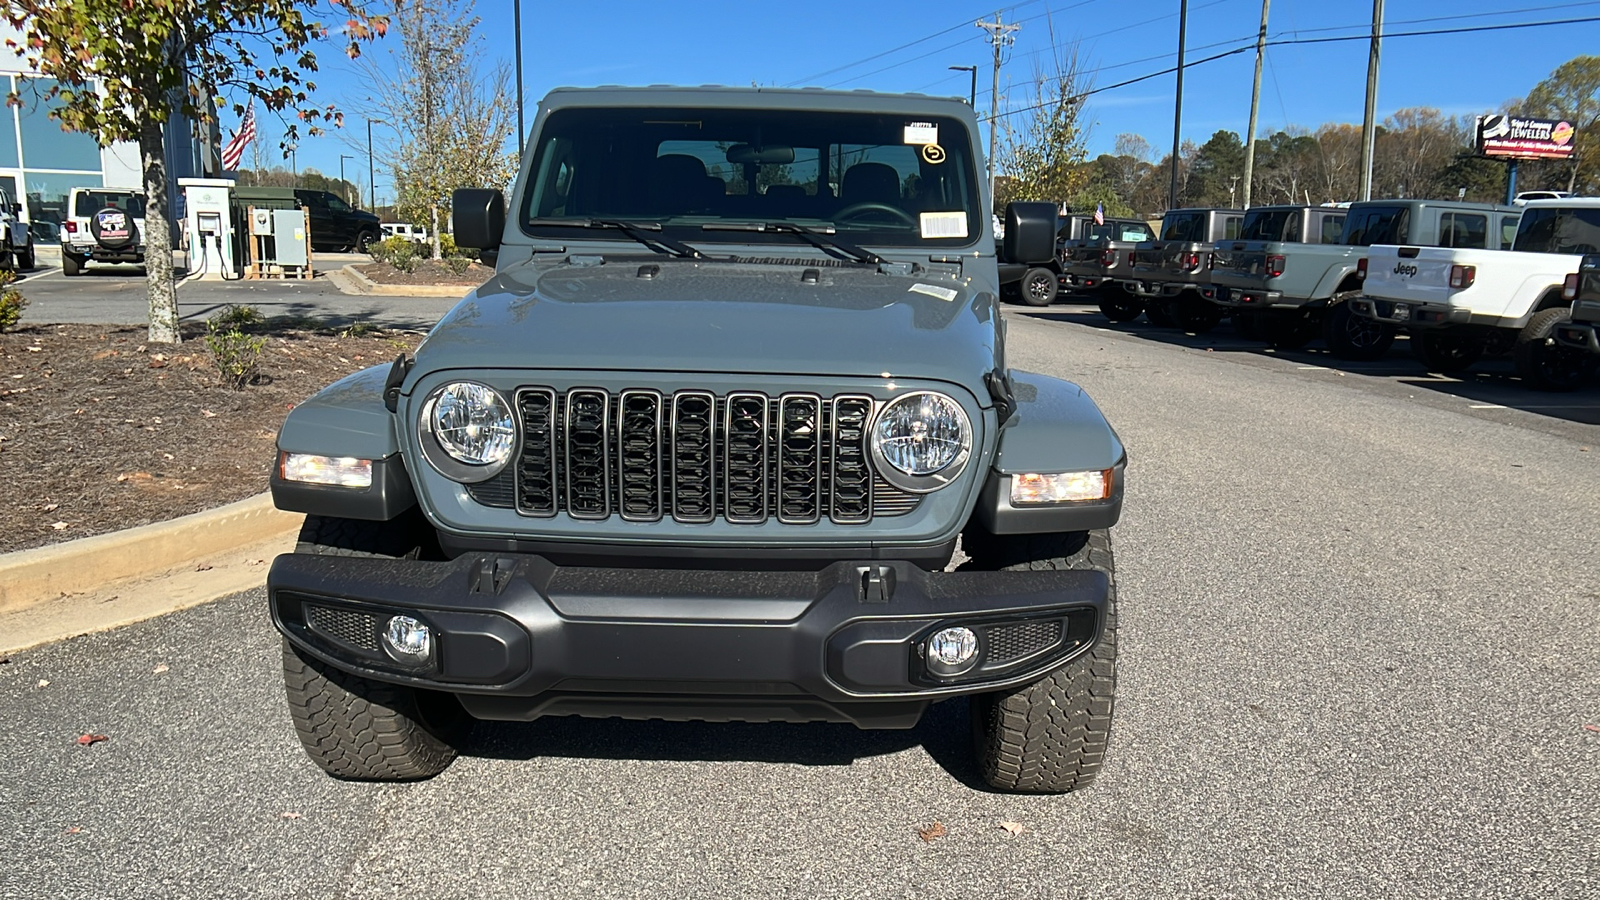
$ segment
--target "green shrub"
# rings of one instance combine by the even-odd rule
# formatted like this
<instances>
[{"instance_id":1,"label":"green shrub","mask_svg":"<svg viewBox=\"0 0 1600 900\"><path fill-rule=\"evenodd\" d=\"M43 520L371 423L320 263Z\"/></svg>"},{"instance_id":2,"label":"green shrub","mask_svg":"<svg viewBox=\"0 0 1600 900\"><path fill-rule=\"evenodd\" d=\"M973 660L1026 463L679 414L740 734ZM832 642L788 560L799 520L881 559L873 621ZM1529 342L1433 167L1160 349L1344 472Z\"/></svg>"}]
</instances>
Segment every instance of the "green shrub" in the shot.
<instances>
[{"instance_id":1,"label":"green shrub","mask_svg":"<svg viewBox=\"0 0 1600 900\"><path fill-rule=\"evenodd\" d=\"M457 245L452 234L445 233L440 236L441 255L447 259L456 257L477 260L479 256L478 250L462 248Z\"/></svg>"},{"instance_id":2,"label":"green shrub","mask_svg":"<svg viewBox=\"0 0 1600 900\"><path fill-rule=\"evenodd\" d=\"M24 308L28 305L28 301L19 290L12 286L15 276L13 272L0 272L0 331L5 331L17 325L21 320Z\"/></svg>"},{"instance_id":3,"label":"green shrub","mask_svg":"<svg viewBox=\"0 0 1600 900\"><path fill-rule=\"evenodd\" d=\"M369 249L369 253L376 262L389 264L400 271L409 272L414 271L419 249L413 242L406 238L396 235L374 244Z\"/></svg>"},{"instance_id":4,"label":"green shrub","mask_svg":"<svg viewBox=\"0 0 1600 900\"><path fill-rule=\"evenodd\" d=\"M231 304L226 306L210 320L221 326L230 326L242 330L246 328L264 323L265 318L258 308L247 305L235 305Z\"/></svg>"},{"instance_id":5,"label":"green shrub","mask_svg":"<svg viewBox=\"0 0 1600 900\"><path fill-rule=\"evenodd\" d=\"M449 271L454 275L459 276L464 275L472 265L473 260L463 256L446 256L444 262Z\"/></svg>"},{"instance_id":6,"label":"green shrub","mask_svg":"<svg viewBox=\"0 0 1600 900\"><path fill-rule=\"evenodd\" d=\"M261 353L266 343L266 338L245 334L237 323L223 321L224 313L207 321L207 333L205 341L223 381L238 391L254 381L258 374Z\"/></svg>"}]
</instances>

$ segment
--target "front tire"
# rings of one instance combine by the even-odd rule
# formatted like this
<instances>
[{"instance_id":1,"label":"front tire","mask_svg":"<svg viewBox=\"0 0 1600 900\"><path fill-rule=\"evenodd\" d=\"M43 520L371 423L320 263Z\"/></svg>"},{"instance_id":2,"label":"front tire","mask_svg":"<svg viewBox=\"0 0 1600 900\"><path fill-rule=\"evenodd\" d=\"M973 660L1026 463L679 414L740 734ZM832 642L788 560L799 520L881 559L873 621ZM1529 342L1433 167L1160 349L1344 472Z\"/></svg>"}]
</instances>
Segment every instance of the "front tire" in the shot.
<instances>
[{"instance_id":1,"label":"front tire","mask_svg":"<svg viewBox=\"0 0 1600 900\"><path fill-rule=\"evenodd\" d=\"M1172 300L1169 307L1178 329L1188 334L1201 335L1214 329L1221 321L1224 315L1224 309L1206 300L1195 291L1185 291Z\"/></svg>"},{"instance_id":2,"label":"front tire","mask_svg":"<svg viewBox=\"0 0 1600 900\"><path fill-rule=\"evenodd\" d=\"M1483 341L1453 335L1424 332L1412 334L1409 342L1412 354L1431 372L1446 374L1458 373L1468 368L1484 354L1486 348Z\"/></svg>"},{"instance_id":3,"label":"front tire","mask_svg":"<svg viewBox=\"0 0 1600 900\"><path fill-rule=\"evenodd\" d=\"M1029 793L1061 793L1088 787L1100 771L1111 734L1116 678L1116 587L1109 531L1102 529L1089 532L995 537L968 531L976 541L968 551L972 567L1004 571L1089 570L1105 572L1111 583L1100 640L1089 652L1035 682L1010 690L972 696L970 709L975 753L985 781L995 789Z\"/></svg>"},{"instance_id":4,"label":"front tire","mask_svg":"<svg viewBox=\"0 0 1600 900\"><path fill-rule=\"evenodd\" d=\"M1570 310L1565 308L1553 308L1536 313L1518 335L1512 351L1516 371L1525 383L1539 390L1560 392L1571 391L1583 386L1594 374L1597 358L1587 351L1565 346L1553 340L1555 327L1570 320Z\"/></svg>"},{"instance_id":5,"label":"front tire","mask_svg":"<svg viewBox=\"0 0 1600 900\"><path fill-rule=\"evenodd\" d=\"M1137 298L1120 288L1107 288L1099 291L1098 305L1101 312L1113 323L1120 323L1135 320L1144 310L1144 306Z\"/></svg>"},{"instance_id":6,"label":"front tire","mask_svg":"<svg viewBox=\"0 0 1600 900\"><path fill-rule=\"evenodd\" d=\"M1047 268L1037 267L1026 270L1021 283L1021 298L1028 306L1041 307L1048 306L1055 301L1059 290L1059 286L1056 274Z\"/></svg>"},{"instance_id":7,"label":"front tire","mask_svg":"<svg viewBox=\"0 0 1600 900\"><path fill-rule=\"evenodd\" d=\"M287 703L297 732L308 756L328 774L341 779L368 781L404 781L428 778L440 773L455 759L457 745L469 734L474 723L451 694L391 684L344 672L284 640L283 663ZM302 528L295 552L320 556L418 558L430 548L429 530L415 511L393 522L375 522L309 515Z\"/></svg>"},{"instance_id":8,"label":"front tire","mask_svg":"<svg viewBox=\"0 0 1600 900\"><path fill-rule=\"evenodd\" d=\"M1335 301L1324 313L1324 339L1329 349L1334 355L1346 360L1369 361L1380 359L1387 353L1396 336L1396 330L1391 326L1367 317L1354 314L1346 301Z\"/></svg>"},{"instance_id":9,"label":"front tire","mask_svg":"<svg viewBox=\"0 0 1600 900\"><path fill-rule=\"evenodd\" d=\"M23 250L17 252L16 259L18 269L30 271L34 269L36 264L34 246L30 239Z\"/></svg>"},{"instance_id":10,"label":"front tire","mask_svg":"<svg viewBox=\"0 0 1600 900\"><path fill-rule=\"evenodd\" d=\"M372 245L380 239L376 232L368 231L363 231L358 234L355 243L355 252L368 253Z\"/></svg>"},{"instance_id":11,"label":"front tire","mask_svg":"<svg viewBox=\"0 0 1600 900\"><path fill-rule=\"evenodd\" d=\"M1159 296L1148 299L1144 304L1144 313L1147 320L1151 325L1162 328L1171 328L1176 327L1176 321L1168 300Z\"/></svg>"}]
</instances>

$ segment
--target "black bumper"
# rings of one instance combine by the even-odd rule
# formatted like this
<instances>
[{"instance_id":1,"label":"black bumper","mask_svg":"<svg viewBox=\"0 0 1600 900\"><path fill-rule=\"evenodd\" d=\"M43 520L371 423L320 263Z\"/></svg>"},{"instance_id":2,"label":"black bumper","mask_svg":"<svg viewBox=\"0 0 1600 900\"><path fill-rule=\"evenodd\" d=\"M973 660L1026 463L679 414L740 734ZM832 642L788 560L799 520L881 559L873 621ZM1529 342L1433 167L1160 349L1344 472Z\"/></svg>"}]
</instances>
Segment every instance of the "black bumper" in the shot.
<instances>
[{"instance_id":1,"label":"black bumper","mask_svg":"<svg viewBox=\"0 0 1600 900\"><path fill-rule=\"evenodd\" d=\"M1554 336L1558 343L1572 348L1600 354L1600 325L1587 322L1569 322L1556 326Z\"/></svg>"},{"instance_id":2,"label":"black bumper","mask_svg":"<svg viewBox=\"0 0 1600 900\"><path fill-rule=\"evenodd\" d=\"M905 563L840 562L816 572L605 569L559 567L532 555L470 555L447 563L287 554L277 557L267 578L272 621L291 642L338 668L374 679L451 692L478 718L523 720L565 714L674 719L765 721L847 721L866 727L912 727L930 700L1029 683L1093 646L1101 631L1111 584L1097 571L929 573ZM935 631L955 624L970 627L979 635L980 661L964 676L937 678L921 663L920 645ZM380 631L395 613L419 618L435 632L437 650L429 664L413 668L396 663L384 650Z\"/></svg>"}]
</instances>

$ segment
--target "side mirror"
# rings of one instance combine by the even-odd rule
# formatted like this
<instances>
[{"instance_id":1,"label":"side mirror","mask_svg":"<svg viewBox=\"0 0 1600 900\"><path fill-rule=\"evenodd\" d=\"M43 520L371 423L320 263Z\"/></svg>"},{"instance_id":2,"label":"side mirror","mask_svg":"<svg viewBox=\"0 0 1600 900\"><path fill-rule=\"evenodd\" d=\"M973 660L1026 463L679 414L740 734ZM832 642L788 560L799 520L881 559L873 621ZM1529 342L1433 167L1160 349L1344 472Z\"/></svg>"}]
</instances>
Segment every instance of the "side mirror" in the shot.
<instances>
[{"instance_id":1,"label":"side mirror","mask_svg":"<svg viewBox=\"0 0 1600 900\"><path fill-rule=\"evenodd\" d=\"M505 228L505 202L503 194L499 190L475 188L460 188L452 193L452 230L458 246L483 251L496 249L500 245Z\"/></svg>"},{"instance_id":2,"label":"side mirror","mask_svg":"<svg viewBox=\"0 0 1600 900\"><path fill-rule=\"evenodd\" d=\"M23 208L21 202L15 202L11 204L11 210L14 215L21 215Z\"/></svg>"},{"instance_id":3,"label":"side mirror","mask_svg":"<svg viewBox=\"0 0 1600 900\"><path fill-rule=\"evenodd\" d=\"M1037 264L1050 262L1054 258L1057 209L1056 204L1048 202L1012 202L1006 208L1003 256L1011 263Z\"/></svg>"}]
</instances>

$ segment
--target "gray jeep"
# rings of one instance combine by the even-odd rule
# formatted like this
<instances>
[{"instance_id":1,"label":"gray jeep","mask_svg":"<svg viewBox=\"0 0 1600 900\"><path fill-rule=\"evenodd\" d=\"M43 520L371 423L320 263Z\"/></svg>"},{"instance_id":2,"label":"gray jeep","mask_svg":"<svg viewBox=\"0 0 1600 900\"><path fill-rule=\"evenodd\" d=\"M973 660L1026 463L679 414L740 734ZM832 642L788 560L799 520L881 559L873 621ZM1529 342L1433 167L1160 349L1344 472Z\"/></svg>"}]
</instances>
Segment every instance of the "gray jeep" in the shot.
<instances>
[{"instance_id":1,"label":"gray jeep","mask_svg":"<svg viewBox=\"0 0 1600 900\"><path fill-rule=\"evenodd\" d=\"M283 636L288 705L307 753L338 778L396 780L430 777L448 766L472 722L566 715L708 721L836 721L868 728L913 728L930 702L969 696L977 755L986 781L1001 789L1055 793L1088 785L1100 768L1111 730L1116 648L1115 579L1108 529L1120 518L1126 454L1116 434L1076 384L1008 368L990 209L972 109L957 100L812 89L558 89L543 101L509 205L497 190L459 190L452 199L456 241L493 261L497 273L438 322L414 355L346 377L291 411L280 433L272 492L279 508L308 514L296 552L276 558L268 582L271 617ZM1053 205L1016 203L1007 209L1007 257L1048 258L1056 243Z\"/></svg>"}]
</instances>

